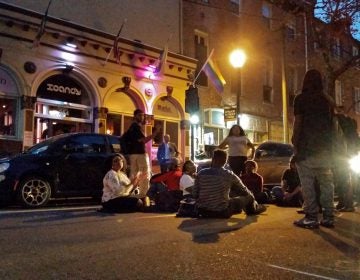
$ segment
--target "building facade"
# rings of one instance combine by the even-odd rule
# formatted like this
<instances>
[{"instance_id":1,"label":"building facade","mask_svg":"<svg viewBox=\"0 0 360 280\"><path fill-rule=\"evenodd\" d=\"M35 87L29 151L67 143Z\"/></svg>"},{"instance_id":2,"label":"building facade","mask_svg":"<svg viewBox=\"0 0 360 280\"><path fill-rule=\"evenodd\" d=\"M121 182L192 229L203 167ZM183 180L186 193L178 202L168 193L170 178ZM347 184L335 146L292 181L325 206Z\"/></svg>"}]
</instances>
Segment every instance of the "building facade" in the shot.
<instances>
[{"instance_id":1,"label":"building facade","mask_svg":"<svg viewBox=\"0 0 360 280\"><path fill-rule=\"evenodd\" d=\"M16 107L19 115L3 113L4 132L2 136L7 149L15 143L16 150L41 140L43 129L55 133L51 120L66 115L62 122L72 120L79 123L75 128L70 124L64 123L65 130L104 132L119 135L128 127L134 107L142 108L148 115L148 123L160 122L165 130L178 145L185 157L189 157L190 145L189 114L185 113L184 103L185 91L195 78L200 98L199 124L194 127L195 150L211 150L221 142L237 119L233 112L238 107L240 112L240 123L252 141L258 143L268 140L289 142L292 133L293 111L292 103L296 94L300 93L302 80L307 69L316 68L325 73L326 67L311 28L314 21L313 1L296 1L302 5L284 5L285 1L247 0L139 0L105 1L93 0L91 6L87 0L52 1L49 10L49 17L38 47L32 47L49 0L30 1L8 0L2 2L1 32L2 68L2 93L7 95L8 106ZM360 123L360 83L359 67L352 67L336 79L336 99L339 106L343 106L349 115ZM349 55L359 54L359 42L347 34L340 32L333 42L331 59L339 64ZM213 49L214 59L227 82L222 93L217 92L203 72L199 71ZM229 62L229 54L236 48L243 48L248 58L241 70L234 69ZM150 65L155 65L165 45L170 50L162 75L151 75ZM113 56L113 41L123 23L119 44L120 64ZM154 146L149 147L149 152L155 160L156 146L162 139L157 139ZM69 40L77 45L75 50L63 44ZM55 95L62 103L48 103ZM73 108L67 108L65 103L78 104ZM16 124L16 128L8 129L9 123ZM149 124L147 132L152 131Z\"/></svg>"},{"instance_id":2,"label":"building facade","mask_svg":"<svg viewBox=\"0 0 360 280\"><path fill-rule=\"evenodd\" d=\"M120 135L128 128L132 120L134 110L140 107L146 114L146 134L150 133L154 123L161 123L163 133L169 133L184 155L189 151L187 116L184 110L184 93L196 68L196 60L168 51L166 64L159 73L154 73L154 68L161 66L160 59L163 50L135 41L119 38L115 45L116 36L49 16L46 18L45 29L41 28L44 18L42 14L5 4L0 4L1 43L0 86L1 100L0 123L0 153L16 153L57 133L70 132L90 132ZM154 143L149 143L147 149L153 160L157 145L162 140L160 134ZM118 57L114 58L114 45L118 51Z\"/></svg>"}]
</instances>

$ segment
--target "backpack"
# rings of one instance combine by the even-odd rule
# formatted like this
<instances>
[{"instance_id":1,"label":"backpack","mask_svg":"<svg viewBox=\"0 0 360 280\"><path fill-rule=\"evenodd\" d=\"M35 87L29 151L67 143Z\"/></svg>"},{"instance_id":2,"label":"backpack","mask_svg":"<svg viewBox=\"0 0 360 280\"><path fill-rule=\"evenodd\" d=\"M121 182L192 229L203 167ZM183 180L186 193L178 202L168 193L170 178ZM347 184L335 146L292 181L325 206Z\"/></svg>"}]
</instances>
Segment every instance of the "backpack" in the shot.
<instances>
[{"instance_id":1,"label":"backpack","mask_svg":"<svg viewBox=\"0 0 360 280\"><path fill-rule=\"evenodd\" d=\"M119 138L120 142L121 153L125 155L127 155L129 153L129 149L131 144L131 140L129 138L129 130L128 130Z\"/></svg>"}]
</instances>

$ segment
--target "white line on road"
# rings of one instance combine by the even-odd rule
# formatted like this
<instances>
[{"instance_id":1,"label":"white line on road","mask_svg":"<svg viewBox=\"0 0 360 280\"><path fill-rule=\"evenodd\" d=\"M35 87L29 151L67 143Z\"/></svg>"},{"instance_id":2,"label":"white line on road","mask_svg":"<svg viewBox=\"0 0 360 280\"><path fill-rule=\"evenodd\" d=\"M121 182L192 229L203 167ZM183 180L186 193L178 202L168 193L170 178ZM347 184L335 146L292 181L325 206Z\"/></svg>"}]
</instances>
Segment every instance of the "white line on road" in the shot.
<instances>
[{"instance_id":1,"label":"white line on road","mask_svg":"<svg viewBox=\"0 0 360 280\"><path fill-rule=\"evenodd\" d=\"M270 264L266 264L271 267L276 268L293 272L305 275L316 277L322 279L333 280L337 280L339 279L324 276L310 273L305 272L288 268L275 265Z\"/></svg>"}]
</instances>

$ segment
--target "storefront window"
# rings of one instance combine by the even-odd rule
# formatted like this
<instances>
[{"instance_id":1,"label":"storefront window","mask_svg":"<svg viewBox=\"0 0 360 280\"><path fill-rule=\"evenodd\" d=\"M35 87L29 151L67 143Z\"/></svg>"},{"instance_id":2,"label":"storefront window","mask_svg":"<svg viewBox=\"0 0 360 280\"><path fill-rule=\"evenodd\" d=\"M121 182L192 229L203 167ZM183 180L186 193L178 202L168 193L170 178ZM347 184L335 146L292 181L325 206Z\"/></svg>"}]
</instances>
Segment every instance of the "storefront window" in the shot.
<instances>
[{"instance_id":1,"label":"storefront window","mask_svg":"<svg viewBox=\"0 0 360 280\"><path fill-rule=\"evenodd\" d=\"M17 114L17 99L7 98L0 98L0 135L4 135L15 136L16 129L15 125L17 122L16 118Z\"/></svg>"}]
</instances>

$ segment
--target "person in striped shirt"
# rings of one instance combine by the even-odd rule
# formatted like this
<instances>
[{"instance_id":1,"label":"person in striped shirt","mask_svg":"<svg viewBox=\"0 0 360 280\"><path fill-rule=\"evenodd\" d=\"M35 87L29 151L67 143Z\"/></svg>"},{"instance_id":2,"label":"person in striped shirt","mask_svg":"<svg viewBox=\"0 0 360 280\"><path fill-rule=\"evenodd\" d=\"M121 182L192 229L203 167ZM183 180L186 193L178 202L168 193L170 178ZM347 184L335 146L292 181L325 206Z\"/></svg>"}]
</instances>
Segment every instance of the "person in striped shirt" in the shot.
<instances>
[{"instance_id":1,"label":"person in striped shirt","mask_svg":"<svg viewBox=\"0 0 360 280\"><path fill-rule=\"evenodd\" d=\"M243 183L240 178L231 171L224 168L228 158L227 151L216 149L213 154L211 167L203 169L199 172L194 185L192 193L194 198L195 198L200 216L212 218L229 218L234 214L242 213L242 209L248 215L256 215L266 211L266 207L263 205L256 202L252 193Z\"/></svg>"}]
</instances>

